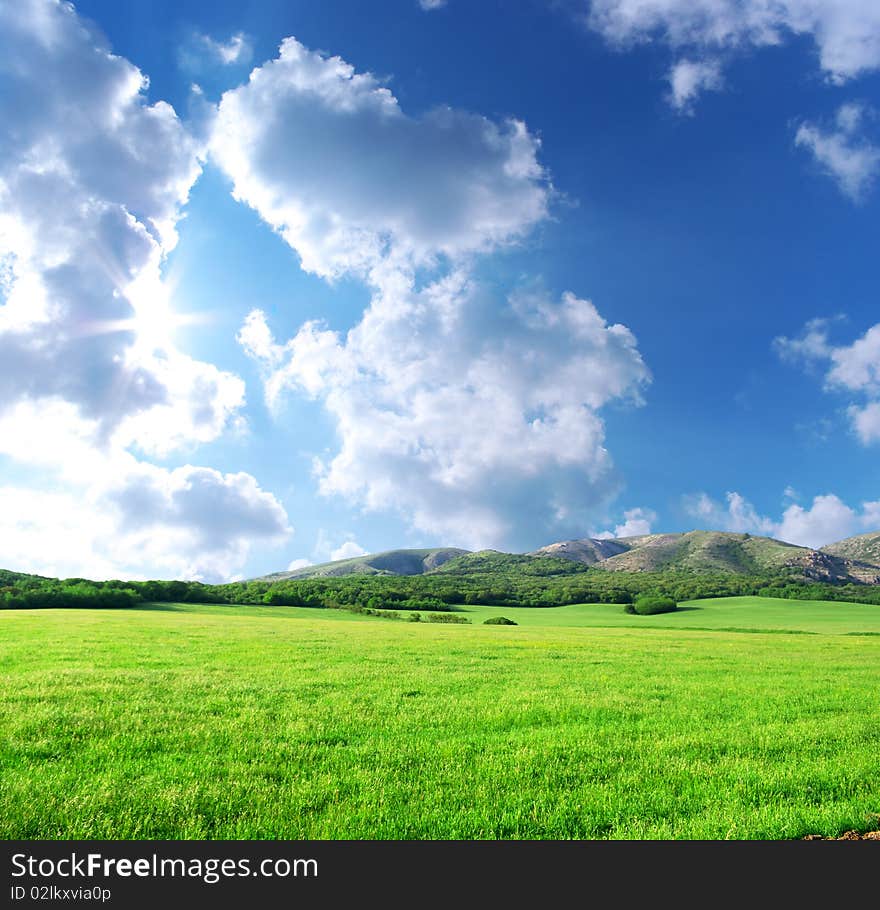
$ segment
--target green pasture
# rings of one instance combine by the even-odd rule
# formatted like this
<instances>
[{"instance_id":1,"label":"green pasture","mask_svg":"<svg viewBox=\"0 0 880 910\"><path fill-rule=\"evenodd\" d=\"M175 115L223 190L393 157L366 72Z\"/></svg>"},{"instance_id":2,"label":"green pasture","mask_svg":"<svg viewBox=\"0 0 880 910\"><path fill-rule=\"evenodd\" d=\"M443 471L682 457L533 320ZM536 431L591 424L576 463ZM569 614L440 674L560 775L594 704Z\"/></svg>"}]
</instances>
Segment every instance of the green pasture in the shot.
<instances>
[{"instance_id":1,"label":"green pasture","mask_svg":"<svg viewBox=\"0 0 880 910\"><path fill-rule=\"evenodd\" d=\"M674 615L628 616L618 604L550 608L467 607L472 626L400 622L320 609L174 605L121 610L0 611L0 838L216 839L741 838L782 839L880 826L880 606L731 597L693 603ZM518 626L484 626L483 618L509 616Z\"/></svg>"}]
</instances>

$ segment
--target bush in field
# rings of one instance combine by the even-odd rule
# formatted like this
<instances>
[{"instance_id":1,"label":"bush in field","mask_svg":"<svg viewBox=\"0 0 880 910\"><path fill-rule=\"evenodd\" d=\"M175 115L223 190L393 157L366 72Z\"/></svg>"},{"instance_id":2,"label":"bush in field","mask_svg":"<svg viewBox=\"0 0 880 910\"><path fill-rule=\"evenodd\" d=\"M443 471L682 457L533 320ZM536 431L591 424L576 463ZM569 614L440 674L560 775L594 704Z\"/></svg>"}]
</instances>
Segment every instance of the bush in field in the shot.
<instances>
[{"instance_id":1,"label":"bush in field","mask_svg":"<svg viewBox=\"0 0 880 910\"><path fill-rule=\"evenodd\" d=\"M485 620L483 624L492 625L497 625L514 626L518 623L503 616L494 616Z\"/></svg>"},{"instance_id":2,"label":"bush in field","mask_svg":"<svg viewBox=\"0 0 880 910\"><path fill-rule=\"evenodd\" d=\"M673 598L661 595L640 595L635 599L633 603L625 606L625 612L641 615L654 615L677 611L677 603Z\"/></svg>"},{"instance_id":3,"label":"bush in field","mask_svg":"<svg viewBox=\"0 0 880 910\"><path fill-rule=\"evenodd\" d=\"M387 610L373 609L368 607L357 611L367 615L369 615L384 619L397 620L403 620L404 618L402 614L393 610Z\"/></svg>"},{"instance_id":4,"label":"bush in field","mask_svg":"<svg viewBox=\"0 0 880 910\"><path fill-rule=\"evenodd\" d=\"M435 623L445 623L468 624L472 621L465 617L451 613L431 613L424 617L424 621Z\"/></svg>"}]
</instances>

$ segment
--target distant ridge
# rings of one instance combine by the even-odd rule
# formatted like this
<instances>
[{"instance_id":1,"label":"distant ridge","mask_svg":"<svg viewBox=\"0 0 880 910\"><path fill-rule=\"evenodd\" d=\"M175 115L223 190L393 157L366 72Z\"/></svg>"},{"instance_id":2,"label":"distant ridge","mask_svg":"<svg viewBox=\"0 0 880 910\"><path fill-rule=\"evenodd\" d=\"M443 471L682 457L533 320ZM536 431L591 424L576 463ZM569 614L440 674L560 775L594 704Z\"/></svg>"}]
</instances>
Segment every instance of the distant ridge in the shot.
<instances>
[{"instance_id":1,"label":"distant ridge","mask_svg":"<svg viewBox=\"0 0 880 910\"><path fill-rule=\"evenodd\" d=\"M441 571L445 574L471 574L512 568L532 574L566 574L565 562L610 571L634 572L687 571L755 575L793 572L814 581L880 584L880 531L861 535L816 550L767 537L720 531L696 530L684 533L662 533L611 539L586 538L556 542L525 554L510 554L489 550L475 553L460 548L404 549L386 551L267 575L257 580L274 581L320 577L335 577L360 574L409 576Z\"/></svg>"},{"instance_id":2,"label":"distant ridge","mask_svg":"<svg viewBox=\"0 0 880 910\"><path fill-rule=\"evenodd\" d=\"M446 547L442 548L390 550L375 554L365 554L357 557L304 567L299 569L274 573L262 577L256 580L275 581L300 578L321 577L336 577L357 574L377 575L376 574L409 576L423 574L439 567L449 560L470 553L463 549Z\"/></svg>"},{"instance_id":3,"label":"distant ridge","mask_svg":"<svg viewBox=\"0 0 880 910\"><path fill-rule=\"evenodd\" d=\"M554 543L527 554L531 556L552 556L592 565L628 551L632 546L621 539L599 539L586 538ZM639 538L628 538L630 542Z\"/></svg>"},{"instance_id":4,"label":"distant ridge","mask_svg":"<svg viewBox=\"0 0 880 910\"><path fill-rule=\"evenodd\" d=\"M800 569L806 578L822 581L854 581L870 583L880 583L880 562L872 564L856 556L869 549L851 543L859 538L815 550L771 538L739 533L697 530L686 533L656 534L608 540L588 539L555 543L533 552L534 556L552 556L572 559L610 571L651 572L671 570L713 571L747 575ZM602 556L606 544L616 544L619 550ZM880 552L880 533L863 537L872 538ZM842 547L853 554L836 551Z\"/></svg>"}]
</instances>

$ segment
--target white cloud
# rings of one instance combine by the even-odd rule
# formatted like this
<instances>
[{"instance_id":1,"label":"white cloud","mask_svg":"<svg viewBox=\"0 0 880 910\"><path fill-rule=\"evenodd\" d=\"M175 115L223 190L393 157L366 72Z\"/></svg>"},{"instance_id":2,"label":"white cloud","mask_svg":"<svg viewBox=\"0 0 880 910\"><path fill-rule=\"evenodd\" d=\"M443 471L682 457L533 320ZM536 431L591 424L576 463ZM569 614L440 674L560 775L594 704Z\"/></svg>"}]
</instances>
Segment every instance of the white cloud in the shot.
<instances>
[{"instance_id":1,"label":"white cloud","mask_svg":"<svg viewBox=\"0 0 880 910\"><path fill-rule=\"evenodd\" d=\"M880 500L876 501L862 503L862 522L866 531L872 531L880 529Z\"/></svg>"},{"instance_id":2,"label":"white cloud","mask_svg":"<svg viewBox=\"0 0 880 910\"><path fill-rule=\"evenodd\" d=\"M720 63L715 60L680 60L674 64L669 73L670 93L669 100L673 107L681 113L692 113L694 104L701 92L708 90L719 90L723 83Z\"/></svg>"},{"instance_id":3,"label":"white cloud","mask_svg":"<svg viewBox=\"0 0 880 910\"><path fill-rule=\"evenodd\" d=\"M201 35L200 40L213 57L224 65L245 64L251 60L253 55L253 43L251 38L243 32L237 32L224 42L220 42L207 35Z\"/></svg>"},{"instance_id":4,"label":"white cloud","mask_svg":"<svg viewBox=\"0 0 880 910\"><path fill-rule=\"evenodd\" d=\"M841 105L838 109L835 119L838 130L845 135L853 135L864 121L866 112L864 106L860 104L851 102Z\"/></svg>"},{"instance_id":5,"label":"white cloud","mask_svg":"<svg viewBox=\"0 0 880 910\"><path fill-rule=\"evenodd\" d=\"M807 364L825 359L830 357L831 348L828 335L830 326L830 320L823 318L815 318L808 321L800 335L795 338L780 336L773 340L773 347L783 360L795 363L802 362Z\"/></svg>"},{"instance_id":6,"label":"white cloud","mask_svg":"<svg viewBox=\"0 0 880 910\"><path fill-rule=\"evenodd\" d=\"M418 0L420 6L423 10L428 11L439 9L445 6L448 0Z\"/></svg>"},{"instance_id":7,"label":"white cloud","mask_svg":"<svg viewBox=\"0 0 880 910\"><path fill-rule=\"evenodd\" d=\"M475 548L528 541L554 527L582 528L590 514L618 488L604 440L604 426L598 412L606 403L625 398L635 400L648 375L630 331L621 325L607 325L591 303L566 293L557 303L535 295L514 297L499 318L493 297L462 273L456 273L421 290L396 282L377 291L363 319L346 337L309 322L285 346L274 343L261 313L250 314L245 331L252 357L262 350L267 396L275 399L289 388L322 400L336 421L341 447L333 457L315 462L321 492L345 496L371 510L393 509L405 515L416 529Z\"/></svg>"},{"instance_id":8,"label":"white cloud","mask_svg":"<svg viewBox=\"0 0 880 910\"><path fill-rule=\"evenodd\" d=\"M831 348L829 353L831 368L828 373L827 380L831 384L855 391L862 391L872 396L880 396L880 323L868 329L865 334L850 345Z\"/></svg>"},{"instance_id":9,"label":"white cloud","mask_svg":"<svg viewBox=\"0 0 880 910\"><path fill-rule=\"evenodd\" d=\"M357 542L352 532L333 532L323 528L319 528L311 554L311 561L307 564L323 563L352 558L366 554L368 551Z\"/></svg>"},{"instance_id":10,"label":"white cloud","mask_svg":"<svg viewBox=\"0 0 880 910\"><path fill-rule=\"evenodd\" d=\"M657 520L657 515L653 510L642 508L635 508L624 512L624 521L611 531L605 531L595 535L596 539L608 539L646 535L651 534L652 524Z\"/></svg>"},{"instance_id":11,"label":"white cloud","mask_svg":"<svg viewBox=\"0 0 880 910\"><path fill-rule=\"evenodd\" d=\"M739 533L756 533L762 535L772 535L776 528L771 519L760 516L752 505L737 492L727 492L725 505L718 503L704 493L697 494L685 498L685 511L690 515L701 520L705 530L723 530Z\"/></svg>"},{"instance_id":12,"label":"white cloud","mask_svg":"<svg viewBox=\"0 0 880 910\"><path fill-rule=\"evenodd\" d=\"M847 412L857 435L863 444L868 445L873 443L880 442L880 402L874 401L862 406L852 405Z\"/></svg>"},{"instance_id":13,"label":"white cloud","mask_svg":"<svg viewBox=\"0 0 880 910\"><path fill-rule=\"evenodd\" d=\"M218 40L210 35L192 30L182 41L177 48L177 64L190 77L194 76L212 83L219 78L227 78L224 71L237 75L241 72L240 68L250 63L253 57L254 42L251 36L242 31L238 31L225 40ZM201 96L203 92L202 86L196 83L192 87L192 91Z\"/></svg>"},{"instance_id":14,"label":"white cloud","mask_svg":"<svg viewBox=\"0 0 880 910\"><path fill-rule=\"evenodd\" d=\"M127 572L101 550L101 542L112 540L115 530L112 520L106 513L95 513L90 504L75 493L3 486L0 490L0 565L22 571L54 577L88 577L96 579L116 578L123 574L134 579L147 577L136 570ZM82 517L87 510L91 519L86 524Z\"/></svg>"},{"instance_id":15,"label":"white cloud","mask_svg":"<svg viewBox=\"0 0 880 910\"><path fill-rule=\"evenodd\" d=\"M330 561L342 560L352 558L366 554L367 550L361 546L354 540L347 540L342 545L330 552Z\"/></svg>"},{"instance_id":16,"label":"white cloud","mask_svg":"<svg viewBox=\"0 0 880 910\"><path fill-rule=\"evenodd\" d=\"M157 468L145 475L143 466L114 489L100 489L99 485L58 490L45 487L7 486L0 488L0 565L51 576L83 576L97 579L167 577L219 582L229 580L243 565L250 549L256 542L266 545L281 543L290 532L282 506L270 494L259 489L250 475L223 475L210 469L185 466L174 471ZM155 510L146 516L131 510L142 503ZM239 517L245 524L234 524Z\"/></svg>"},{"instance_id":17,"label":"white cloud","mask_svg":"<svg viewBox=\"0 0 880 910\"><path fill-rule=\"evenodd\" d=\"M294 571L311 566L314 563L310 560L305 558L298 558L291 561L287 568L287 571Z\"/></svg>"},{"instance_id":18,"label":"white cloud","mask_svg":"<svg viewBox=\"0 0 880 910\"><path fill-rule=\"evenodd\" d=\"M721 76L720 61L755 48L779 46L797 37L810 37L818 52L819 67L830 82L840 84L880 68L880 5L874 0L584 0L585 21L613 47L624 49L634 45L662 42L677 55L687 57L672 68L670 101L676 107L687 112L701 89L718 89Z\"/></svg>"},{"instance_id":19,"label":"white cloud","mask_svg":"<svg viewBox=\"0 0 880 910\"><path fill-rule=\"evenodd\" d=\"M755 531L760 534L771 533L774 529L772 522L760 516L754 507L737 492L727 493L728 507L727 511L728 517L728 529L735 531Z\"/></svg>"},{"instance_id":20,"label":"white cloud","mask_svg":"<svg viewBox=\"0 0 880 910\"><path fill-rule=\"evenodd\" d=\"M200 173L199 148L167 103L149 104L143 92L148 81L132 63L112 54L67 5L39 0L0 6L0 33L7 86L0 97L0 115L8 127L0 144L0 258L4 263L4 300L0 308L0 410L24 399L60 398L75 404L84 419L96 419L102 443L122 428L123 436L149 450L217 437L244 401L241 379L189 358L175 348L171 331L180 320L160 272L163 259L176 242L175 226L191 186Z\"/></svg>"},{"instance_id":21,"label":"white cloud","mask_svg":"<svg viewBox=\"0 0 880 910\"><path fill-rule=\"evenodd\" d=\"M810 36L818 49L820 66L830 80L839 83L880 67L880 6L872 0L708 0L591 0L588 23L610 42L620 46L662 40L674 49L690 48L716 52L779 45L793 36Z\"/></svg>"},{"instance_id":22,"label":"white cloud","mask_svg":"<svg viewBox=\"0 0 880 910\"><path fill-rule=\"evenodd\" d=\"M559 302L523 293L501 302L471 278L472 257L516 240L547 213L551 187L536 157L538 142L521 122L494 123L481 117L444 108L413 119L372 75L358 73L338 57L325 58L288 37L281 45L279 57L254 71L247 85L223 95L211 152L234 181L234 194L257 210L299 254L304 268L329 278L351 272L369 283L373 297L360 323L343 336L311 321L286 343L276 343L261 311L250 313L239 334L240 344L263 368L267 401L273 407L290 389L321 401L337 424L339 451L315 463L320 491L342 496L366 509L399 511L419 530L451 542L480 546L510 542L516 528L533 537L544 524L574 527L618 488L598 411L613 399L635 399L648 374L629 329L606 323L590 302L566 293Z\"/></svg>"},{"instance_id":23,"label":"white cloud","mask_svg":"<svg viewBox=\"0 0 880 910\"><path fill-rule=\"evenodd\" d=\"M172 470L140 462L131 454L115 446L103 448L93 445L94 432L67 401L53 400L38 404L21 402L0 420L0 455L40 471L40 487L6 485L0 492L0 565L43 574L82 575L98 578L155 575L223 581L242 567L254 542L269 545L282 542L291 532L282 505L248 474L222 474L212 469L187 465Z\"/></svg>"},{"instance_id":24,"label":"white cloud","mask_svg":"<svg viewBox=\"0 0 880 910\"><path fill-rule=\"evenodd\" d=\"M0 70L5 85L0 99L0 310L0 453L24 469L42 471L41 487L7 485L3 492L0 564L98 575L141 574L148 569L193 577L220 577L242 565L250 540L271 541L287 534L287 521L280 504L247 474L224 474L191 464L172 470L137 461L130 449L157 455L210 440L239 423L245 388L238 377L191 358L175 347L172 328L184 321L160 272L165 257L177 242L176 224L201 166L202 149L167 103L147 101L147 79L132 63L112 53L69 4L40 0L0 4ZM45 505L47 512L35 515L29 501Z\"/></svg>"},{"instance_id":25,"label":"white cloud","mask_svg":"<svg viewBox=\"0 0 880 910\"><path fill-rule=\"evenodd\" d=\"M794 338L781 337L774 340L774 346L784 359L807 363L824 363L828 369L825 375L825 389L831 391L844 391L860 393L866 401L850 404L847 409L854 431L864 445L880 441L880 324L870 327L865 334L849 345L834 346L829 339L830 321L815 319L807 323L800 337Z\"/></svg>"},{"instance_id":26,"label":"white cloud","mask_svg":"<svg viewBox=\"0 0 880 910\"><path fill-rule=\"evenodd\" d=\"M271 493L261 490L255 478L246 473L223 474L213 469L188 465L172 470L141 464L133 468L125 477L106 485L101 494L101 501L113 510L124 548L136 552L149 565L170 565L177 577L226 580L244 564L253 543L274 544L283 542L291 532L284 509Z\"/></svg>"},{"instance_id":27,"label":"white cloud","mask_svg":"<svg viewBox=\"0 0 880 910\"><path fill-rule=\"evenodd\" d=\"M271 331L262 312L258 310L253 310L247 315L243 324L237 335L237 340L251 358L261 361L271 366L277 366L284 357L284 348L275 344Z\"/></svg>"},{"instance_id":28,"label":"white cloud","mask_svg":"<svg viewBox=\"0 0 880 910\"><path fill-rule=\"evenodd\" d=\"M856 203L863 200L880 172L880 147L859 134L859 130L865 115L865 110L860 105L846 104L838 110L835 126L828 132L811 123L804 123L799 126L795 139L796 145L808 149L824 172L834 179L843 193Z\"/></svg>"},{"instance_id":29,"label":"white cloud","mask_svg":"<svg viewBox=\"0 0 880 910\"><path fill-rule=\"evenodd\" d=\"M291 37L281 43L278 57L253 70L248 83L222 95L211 147L214 158L233 181L235 197L251 206L298 252L304 269L329 278L349 271L365 275L381 264L430 264L438 255L457 256L491 248L518 238L547 213L550 186L536 158L538 141L519 120L498 124L479 116L442 107L415 119L403 113L396 98L371 73L358 73L346 61L311 51Z\"/></svg>"},{"instance_id":30,"label":"white cloud","mask_svg":"<svg viewBox=\"0 0 880 910\"><path fill-rule=\"evenodd\" d=\"M793 503L786 508L778 521L761 515L739 492L726 493L727 502L726 506L713 500L704 493L685 499L685 511L707 523L707 529L756 534L771 537L802 546L818 548L857 534L877 529L880 524L880 501L862 503L858 511L853 509L834 494L816 495L809 509Z\"/></svg>"},{"instance_id":31,"label":"white cloud","mask_svg":"<svg viewBox=\"0 0 880 910\"><path fill-rule=\"evenodd\" d=\"M814 548L829 544L869 529L865 522L865 516L860 516L834 494L815 496L812 506L808 509L796 504L790 505L784 512L776 534L780 539ZM877 504L864 504L872 507L866 515L873 515L873 507Z\"/></svg>"}]
</instances>

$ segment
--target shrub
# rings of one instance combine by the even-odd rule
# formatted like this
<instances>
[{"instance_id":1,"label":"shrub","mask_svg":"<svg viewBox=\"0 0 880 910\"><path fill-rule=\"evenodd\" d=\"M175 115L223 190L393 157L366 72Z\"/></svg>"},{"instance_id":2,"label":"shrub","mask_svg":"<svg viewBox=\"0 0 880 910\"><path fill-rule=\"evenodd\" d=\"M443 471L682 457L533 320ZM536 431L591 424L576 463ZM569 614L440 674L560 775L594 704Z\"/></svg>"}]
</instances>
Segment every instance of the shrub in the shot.
<instances>
[{"instance_id":1,"label":"shrub","mask_svg":"<svg viewBox=\"0 0 880 910\"><path fill-rule=\"evenodd\" d=\"M518 623L503 616L494 616L485 620L483 624L492 625L497 625L514 626Z\"/></svg>"},{"instance_id":2,"label":"shrub","mask_svg":"<svg viewBox=\"0 0 880 910\"><path fill-rule=\"evenodd\" d=\"M676 601L671 597L660 595L641 595L637 597L632 605L633 612L639 615L653 615L677 611L677 606Z\"/></svg>"},{"instance_id":3,"label":"shrub","mask_svg":"<svg viewBox=\"0 0 880 910\"><path fill-rule=\"evenodd\" d=\"M365 608L364 607L363 612L369 615L372 615L380 618L394 620L402 620L403 616L399 612L392 610L384 610Z\"/></svg>"},{"instance_id":4,"label":"shrub","mask_svg":"<svg viewBox=\"0 0 880 910\"><path fill-rule=\"evenodd\" d=\"M450 613L430 613L424 619L424 621L436 623L445 623L468 624L472 621L471 620L462 616Z\"/></svg>"}]
</instances>

